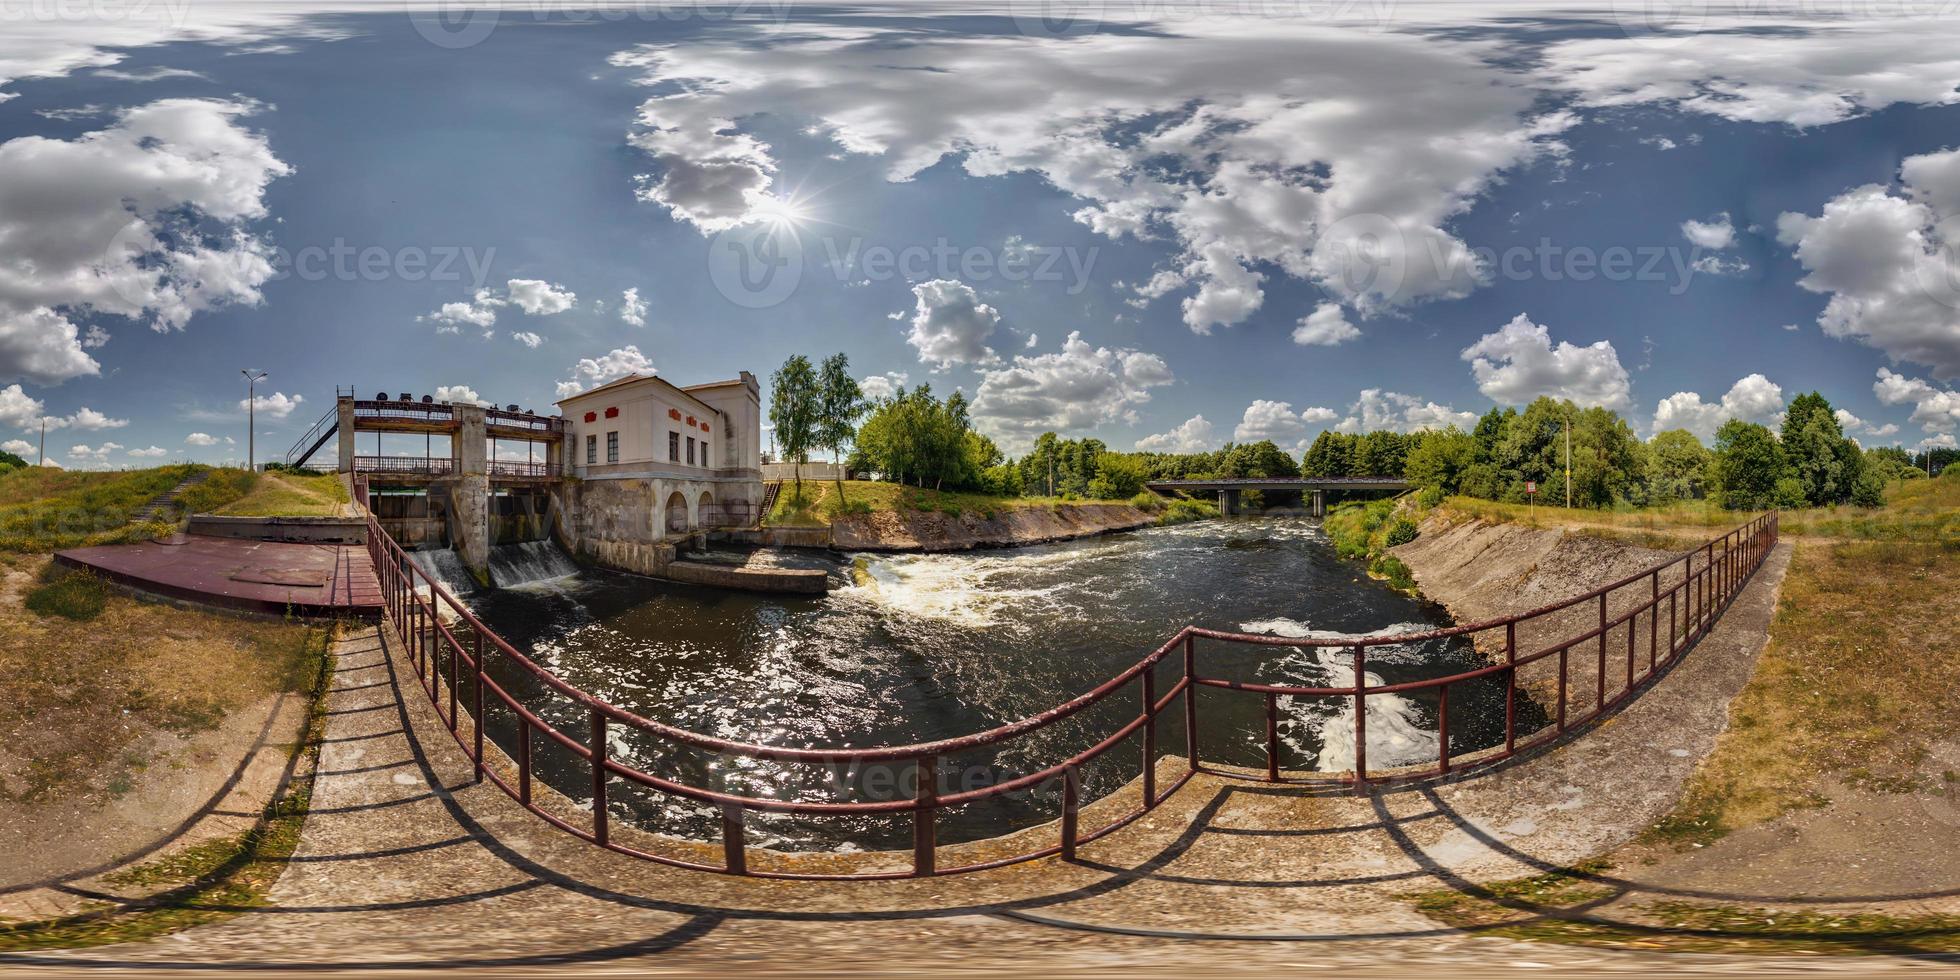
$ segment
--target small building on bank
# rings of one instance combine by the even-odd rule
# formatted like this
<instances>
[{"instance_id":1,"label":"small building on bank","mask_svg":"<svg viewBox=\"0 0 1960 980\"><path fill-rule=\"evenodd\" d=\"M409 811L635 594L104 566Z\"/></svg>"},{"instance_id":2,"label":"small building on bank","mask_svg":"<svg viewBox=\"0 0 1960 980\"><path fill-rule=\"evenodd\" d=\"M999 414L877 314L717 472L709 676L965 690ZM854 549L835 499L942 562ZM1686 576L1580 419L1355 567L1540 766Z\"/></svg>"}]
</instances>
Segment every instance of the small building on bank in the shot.
<instances>
[{"instance_id":1,"label":"small building on bank","mask_svg":"<svg viewBox=\"0 0 1960 980\"><path fill-rule=\"evenodd\" d=\"M558 401L565 423L564 464L567 474L577 478L576 504L563 516L572 523L563 536L597 563L653 575L674 559L673 541L701 530L754 524L763 495L759 382L745 370L736 379L682 387L654 375L634 375Z\"/></svg>"}]
</instances>

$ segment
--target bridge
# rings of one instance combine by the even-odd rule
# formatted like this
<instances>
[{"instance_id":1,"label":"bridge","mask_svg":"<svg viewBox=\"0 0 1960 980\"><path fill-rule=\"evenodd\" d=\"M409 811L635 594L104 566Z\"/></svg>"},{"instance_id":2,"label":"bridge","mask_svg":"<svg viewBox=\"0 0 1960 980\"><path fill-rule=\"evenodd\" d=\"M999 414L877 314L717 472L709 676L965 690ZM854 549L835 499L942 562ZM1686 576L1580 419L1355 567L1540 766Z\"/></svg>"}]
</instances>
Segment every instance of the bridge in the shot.
<instances>
[{"instance_id":1,"label":"bridge","mask_svg":"<svg viewBox=\"0 0 1960 980\"><path fill-rule=\"evenodd\" d=\"M1235 478L1162 480L1145 483L1148 489L1161 494L1176 492L1196 494L1217 492L1221 513L1226 516L1237 514L1240 494L1246 490L1299 492L1306 496L1310 495L1312 516L1319 517L1325 516L1324 492L1330 490L1361 491L1403 491L1412 487L1406 480L1381 477L1247 477Z\"/></svg>"}]
</instances>

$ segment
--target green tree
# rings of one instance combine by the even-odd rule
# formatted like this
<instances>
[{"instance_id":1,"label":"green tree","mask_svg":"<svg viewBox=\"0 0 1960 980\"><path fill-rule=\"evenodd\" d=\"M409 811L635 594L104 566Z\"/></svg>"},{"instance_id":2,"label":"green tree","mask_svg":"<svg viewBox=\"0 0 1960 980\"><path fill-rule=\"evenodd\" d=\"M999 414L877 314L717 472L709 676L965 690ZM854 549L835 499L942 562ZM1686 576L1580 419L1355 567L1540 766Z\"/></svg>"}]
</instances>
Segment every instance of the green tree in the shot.
<instances>
[{"instance_id":1,"label":"green tree","mask_svg":"<svg viewBox=\"0 0 1960 980\"><path fill-rule=\"evenodd\" d=\"M0 450L0 472L5 472L13 469L27 467L26 461L19 456L8 451Z\"/></svg>"},{"instance_id":2,"label":"green tree","mask_svg":"<svg viewBox=\"0 0 1960 980\"><path fill-rule=\"evenodd\" d=\"M1405 461L1404 478L1419 488L1437 488L1442 494L1452 494L1460 492L1465 475L1477 462L1477 438L1452 426L1443 430L1431 430L1416 434Z\"/></svg>"},{"instance_id":3,"label":"green tree","mask_svg":"<svg viewBox=\"0 0 1960 980\"><path fill-rule=\"evenodd\" d=\"M1793 492L1801 505L1803 494L1802 483L1789 475L1789 468L1780 443L1765 426L1732 418L1717 431L1713 470L1721 487L1723 505L1730 509L1762 509L1787 501Z\"/></svg>"},{"instance_id":4,"label":"green tree","mask_svg":"<svg viewBox=\"0 0 1960 980\"><path fill-rule=\"evenodd\" d=\"M1353 475L1353 437L1328 430L1320 433L1305 455L1301 469L1307 477L1335 478Z\"/></svg>"},{"instance_id":5,"label":"green tree","mask_svg":"<svg viewBox=\"0 0 1960 980\"><path fill-rule=\"evenodd\" d=\"M816 382L818 395L813 437L816 443L831 450L836 469L839 502L843 502L845 491L843 477L844 464L843 447L855 438L858 422L868 409L857 381L850 375L847 355L840 352L823 360Z\"/></svg>"},{"instance_id":6,"label":"green tree","mask_svg":"<svg viewBox=\"0 0 1960 980\"><path fill-rule=\"evenodd\" d=\"M1692 433L1683 428L1658 432L1648 444L1646 475L1649 500L1673 500L1693 498L1703 491L1709 478L1708 470L1713 456Z\"/></svg>"},{"instance_id":7,"label":"green tree","mask_svg":"<svg viewBox=\"0 0 1960 980\"><path fill-rule=\"evenodd\" d=\"M1862 457L1843 435L1829 402L1816 391L1795 397L1786 412L1780 439L1791 476L1801 484L1805 501L1813 505L1833 504L1848 500L1861 468Z\"/></svg>"},{"instance_id":8,"label":"green tree","mask_svg":"<svg viewBox=\"0 0 1960 980\"><path fill-rule=\"evenodd\" d=\"M800 355L792 355L772 377L770 417L775 440L784 458L792 463L797 495L801 497L800 464L806 461L809 450L816 442L822 397L816 373L807 357Z\"/></svg>"}]
</instances>

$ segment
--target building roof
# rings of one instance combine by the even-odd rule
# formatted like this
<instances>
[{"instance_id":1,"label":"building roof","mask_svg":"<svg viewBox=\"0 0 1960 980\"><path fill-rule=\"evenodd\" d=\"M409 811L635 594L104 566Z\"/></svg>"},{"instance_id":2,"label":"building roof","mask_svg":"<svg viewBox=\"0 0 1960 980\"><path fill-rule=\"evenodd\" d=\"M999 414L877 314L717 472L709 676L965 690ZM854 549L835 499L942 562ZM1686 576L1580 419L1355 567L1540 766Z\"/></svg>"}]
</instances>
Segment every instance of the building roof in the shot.
<instances>
[{"instance_id":1,"label":"building roof","mask_svg":"<svg viewBox=\"0 0 1960 980\"><path fill-rule=\"evenodd\" d=\"M644 382L652 382L673 392L693 403L711 414L719 414L720 410L689 393L689 390L677 386L657 375L634 374L557 401L556 405L563 406L598 395L613 392L618 389ZM564 412L569 417L574 413Z\"/></svg>"}]
</instances>

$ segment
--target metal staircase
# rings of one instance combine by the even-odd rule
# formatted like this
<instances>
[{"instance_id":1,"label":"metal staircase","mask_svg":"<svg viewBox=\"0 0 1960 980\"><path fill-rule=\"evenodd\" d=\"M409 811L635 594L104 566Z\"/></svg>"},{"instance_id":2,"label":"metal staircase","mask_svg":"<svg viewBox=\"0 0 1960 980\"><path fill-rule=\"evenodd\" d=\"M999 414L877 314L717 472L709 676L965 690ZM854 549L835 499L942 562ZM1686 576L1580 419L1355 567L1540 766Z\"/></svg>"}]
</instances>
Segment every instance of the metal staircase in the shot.
<instances>
[{"instance_id":1,"label":"metal staircase","mask_svg":"<svg viewBox=\"0 0 1960 980\"><path fill-rule=\"evenodd\" d=\"M337 434L338 420L338 405L329 408L289 449L285 458L286 465L291 468L304 467L314 454Z\"/></svg>"}]
</instances>

